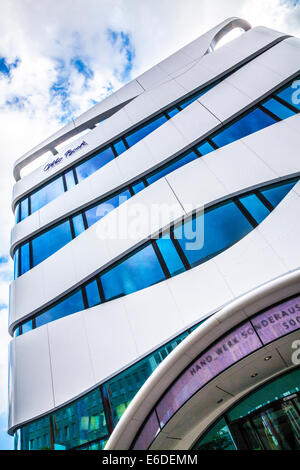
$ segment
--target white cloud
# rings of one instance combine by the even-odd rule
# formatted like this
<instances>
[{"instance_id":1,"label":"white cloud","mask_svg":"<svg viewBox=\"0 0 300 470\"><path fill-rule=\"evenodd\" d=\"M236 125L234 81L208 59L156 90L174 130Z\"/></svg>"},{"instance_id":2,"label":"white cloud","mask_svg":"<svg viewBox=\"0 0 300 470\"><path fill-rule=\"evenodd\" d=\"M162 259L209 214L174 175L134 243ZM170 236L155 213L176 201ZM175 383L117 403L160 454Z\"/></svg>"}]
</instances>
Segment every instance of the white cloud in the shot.
<instances>
[{"instance_id":1,"label":"white cloud","mask_svg":"<svg viewBox=\"0 0 300 470\"><path fill-rule=\"evenodd\" d=\"M0 116L1 139L0 178L0 218L2 226L0 233L0 256L9 252L9 232L13 222L10 206L12 185L12 167L14 160L62 126L60 120L65 113L60 95L53 96L52 85L60 80L66 85L68 110L78 115L91 106L92 99L98 101L105 97L108 88L121 86L120 75L126 62L126 51L112 45L108 38L107 30L128 33L135 49L135 56L132 66L132 77L138 75L229 16L239 16L245 18L254 26L261 24L294 35L300 35L300 5L291 8L293 2L280 0L176 0L44 0L39 2L35 0L2 0L0 22L0 57L6 57L8 64L19 58L21 62L17 68L11 70L11 77L0 76ZM0 412L6 404L5 399L7 391L7 315L5 311L0 311ZM94 74L88 81L77 69L72 61L76 57L83 61ZM8 303L8 281L0 281L0 302ZM5 106L6 101L13 102L17 97L19 101L15 105ZM10 269L11 264L2 269ZM116 44L120 44L120 37Z\"/></svg>"}]
</instances>

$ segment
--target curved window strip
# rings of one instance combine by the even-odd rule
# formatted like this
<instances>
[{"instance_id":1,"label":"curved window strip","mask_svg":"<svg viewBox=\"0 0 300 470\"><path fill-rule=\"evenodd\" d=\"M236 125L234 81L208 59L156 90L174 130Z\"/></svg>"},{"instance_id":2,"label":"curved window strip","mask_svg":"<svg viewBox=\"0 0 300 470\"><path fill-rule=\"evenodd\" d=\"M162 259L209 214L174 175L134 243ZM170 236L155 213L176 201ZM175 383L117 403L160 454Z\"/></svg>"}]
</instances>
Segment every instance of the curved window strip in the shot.
<instances>
[{"instance_id":1,"label":"curved window strip","mask_svg":"<svg viewBox=\"0 0 300 470\"><path fill-rule=\"evenodd\" d=\"M201 142L171 161L145 176L137 180L112 196L92 205L84 211L79 211L72 217L67 218L62 222L29 240L15 251L19 251L15 256L15 278L23 274L57 251L63 246L100 219L108 212L135 194L164 176L198 158L216 149L240 139L252 133L262 129L278 121L298 112L297 108L291 109L290 103L285 106L276 99L276 95L272 98L268 97L262 103L228 124L209 138ZM287 95L286 88L294 92L291 84L278 94Z\"/></svg>"},{"instance_id":2,"label":"curved window strip","mask_svg":"<svg viewBox=\"0 0 300 470\"><path fill-rule=\"evenodd\" d=\"M15 432L15 449L26 450L45 450L49 449L60 450L66 449L99 450L103 449L111 433L131 401L141 387L156 368L187 336L206 320L203 320L179 335L147 356L80 398L48 415L23 426Z\"/></svg>"},{"instance_id":3,"label":"curved window strip","mask_svg":"<svg viewBox=\"0 0 300 470\"><path fill-rule=\"evenodd\" d=\"M47 204L84 179L118 156L159 127L212 88L238 70L249 62L253 60L253 57L236 66L234 70L226 73L212 83L202 88L191 95L179 101L163 112L152 118L145 123L128 132L116 140L111 144L103 148L95 154L91 155L41 186L27 196L23 198L16 204L15 219L17 223ZM272 44L267 48L257 53L254 57L257 57L275 44Z\"/></svg>"},{"instance_id":4,"label":"curved window strip","mask_svg":"<svg viewBox=\"0 0 300 470\"><path fill-rule=\"evenodd\" d=\"M171 226L168 232L161 234L159 238L149 240L117 263L108 268L74 291L52 305L16 327L13 334L17 336L37 327L71 314L140 290L190 269L210 259L228 248L240 240L261 223L264 219L285 196L297 182L298 178L283 181L251 191L205 209L203 213L195 214L175 226Z\"/></svg>"},{"instance_id":5,"label":"curved window strip","mask_svg":"<svg viewBox=\"0 0 300 470\"><path fill-rule=\"evenodd\" d=\"M158 401L142 425L136 439L131 448L135 450L145 450L149 448L157 436L175 414L200 390L220 374L246 357L274 341L300 328L299 305L300 297L299 295L289 300L282 302L255 315L248 320L241 323L203 352L180 374ZM288 314L289 320L285 319Z\"/></svg>"}]
</instances>

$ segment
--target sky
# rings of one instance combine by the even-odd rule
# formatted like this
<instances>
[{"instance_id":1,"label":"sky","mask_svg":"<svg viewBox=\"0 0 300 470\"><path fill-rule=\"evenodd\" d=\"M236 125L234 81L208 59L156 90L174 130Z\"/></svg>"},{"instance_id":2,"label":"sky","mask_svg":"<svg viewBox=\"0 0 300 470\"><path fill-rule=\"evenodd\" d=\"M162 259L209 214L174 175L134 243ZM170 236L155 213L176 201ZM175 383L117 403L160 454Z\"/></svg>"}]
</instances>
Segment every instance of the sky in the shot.
<instances>
[{"instance_id":1,"label":"sky","mask_svg":"<svg viewBox=\"0 0 300 470\"><path fill-rule=\"evenodd\" d=\"M9 240L11 228L14 222L11 210L11 195L13 183L12 167L15 160L74 118L134 78L228 17L237 16L246 19L253 26L262 25L300 37L300 0L58 0L1 0L0 33L0 238L0 449L12 449L12 438L6 435L7 423L7 380L9 336L7 332L8 300L8 287L12 277L12 262L9 256Z\"/></svg>"}]
</instances>

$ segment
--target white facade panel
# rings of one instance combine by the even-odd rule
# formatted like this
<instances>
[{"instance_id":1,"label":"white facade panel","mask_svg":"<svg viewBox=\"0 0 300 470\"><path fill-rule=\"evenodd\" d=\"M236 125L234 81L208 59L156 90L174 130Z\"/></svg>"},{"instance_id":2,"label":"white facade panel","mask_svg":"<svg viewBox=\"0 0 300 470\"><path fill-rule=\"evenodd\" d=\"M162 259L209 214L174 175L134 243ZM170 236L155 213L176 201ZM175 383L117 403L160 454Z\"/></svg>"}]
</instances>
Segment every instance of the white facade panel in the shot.
<instances>
[{"instance_id":1,"label":"white facade panel","mask_svg":"<svg viewBox=\"0 0 300 470\"><path fill-rule=\"evenodd\" d=\"M74 397L81 394L83 389L87 389L93 386L95 382L87 337L85 331L85 325L81 314L71 317L66 317L57 322L53 322L48 325L49 344L53 382L53 389L55 406L58 406L70 400Z\"/></svg>"},{"instance_id":2,"label":"white facade panel","mask_svg":"<svg viewBox=\"0 0 300 470\"><path fill-rule=\"evenodd\" d=\"M15 423L21 423L31 419L35 416L45 413L54 407L51 367L47 329L47 325L34 331L29 332L25 335L23 335L16 340L14 345L15 353L14 388L12 392Z\"/></svg>"},{"instance_id":3,"label":"white facade panel","mask_svg":"<svg viewBox=\"0 0 300 470\"><path fill-rule=\"evenodd\" d=\"M202 137L206 137L208 133L210 133L216 129L220 126L220 120L216 117L209 111L197 101L196 101L187 107L182 111L173 117L173 123L177 128L190 143L194 142Z\"/></svg>"},{"instance_id":4,"label":"white facade panel","mask_svg":"<svg viewBox=\"0 0 300 470\"><path fill-rule=\"evenodd\" d=\"M252 99L248 96L224 80L198 99L199 102L217 118L220 122L224 122L235 117L235 115L245 108L251 105Z\"/></svg>"},{"instance_id":5,"label":"white facade panel","mask_svg":"<svg viewBox=\"0 0 300 470\"><path fill-rule=\"evenodd\" d=\"M288 38L276 45L274 49L267 51L264 55L257 58L257 62L262 64L262 65L279 74L283 77L291 76L299 71L300 67L300 56L299 52L300 46L300 40L295 38Z\"/></svg>"},{"instance_id":6,"label":"white facade panel","mask_svg":"<svg viewBox=\"0 0 300 470\"><path fill-rule=\"evenodd\" d=\"M137 355L137 348L135 338L128 321L127 314L123 303L123 299L118 299L92 308L82 313L85 324L91 358L92 365L95 377L96 383L103 381L106 377L110 377L116 371L125 367L136 359Z\"/></svg>"},{"instance_id":7,"label":"white facade panel","mask_svg":"<svg viewBox=\"0 0 300 470\"><path fill-rule=\"evenodd\" d=\"M209 169L222 184L226 189L226 194L232 194L245 188L250 188L254 186L258 186L277 178L278 174L273 170L272 165L268 166L262 159L245 145L247 139L243 140L237 141L214 152L213 158L209 158L209 155L203 160ZM289 175L288 170L280 174ZM276 129L273 129L273 134L276 134Z\"/></svg>"},{"instance_id":8,"label":"white facade panel","mask_svg":"<svg viewBox=\"0 0 300 470\"><path fill-rule=\"evenodd\" d=\"M178 308L169 287L168 282L157 284L154 297L151 289L145 289L145 291L138 294L125 296L123 300L124 305L127 312L127 316L129 324L134 336L136 344L138 356L143 355L148 351L152 349L154 344L158 345L166 342L166 340L173 336L173 332L183 330L186 325L186 319L180 315Z\"/></svg>"}]
</instances>

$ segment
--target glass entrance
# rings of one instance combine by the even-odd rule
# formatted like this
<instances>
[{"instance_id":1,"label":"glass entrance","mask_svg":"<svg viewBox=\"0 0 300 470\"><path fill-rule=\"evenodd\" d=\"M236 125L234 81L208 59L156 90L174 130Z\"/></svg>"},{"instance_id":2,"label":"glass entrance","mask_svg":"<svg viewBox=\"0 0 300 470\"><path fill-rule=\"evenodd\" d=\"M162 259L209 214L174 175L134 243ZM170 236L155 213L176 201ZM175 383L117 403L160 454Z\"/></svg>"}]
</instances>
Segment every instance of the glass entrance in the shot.
<instances>
[{"instance_id":1,"label":"glass entrance","mask_svg":"<svg viewBox=\"0 0 300 470\"><path fill-rule=\"evenodd\" d=\"M300 450L300 401L299 396L295 394L287 399L280 400L250 415L235 423L236 429L239 430L247 448L250 449L260 450L264 449L269 450Z\"/></svg>"}]
</instances>

